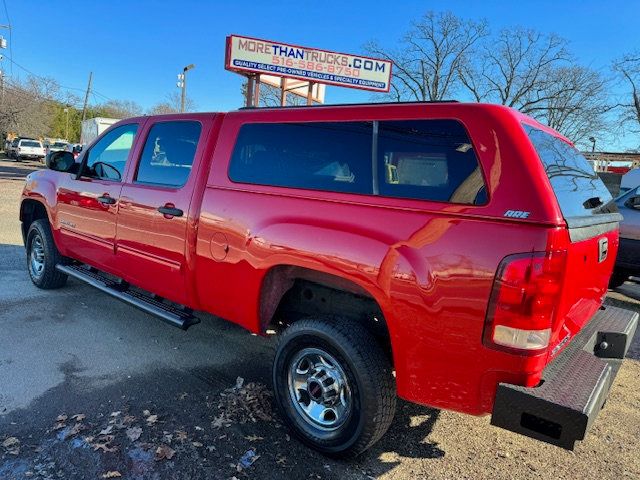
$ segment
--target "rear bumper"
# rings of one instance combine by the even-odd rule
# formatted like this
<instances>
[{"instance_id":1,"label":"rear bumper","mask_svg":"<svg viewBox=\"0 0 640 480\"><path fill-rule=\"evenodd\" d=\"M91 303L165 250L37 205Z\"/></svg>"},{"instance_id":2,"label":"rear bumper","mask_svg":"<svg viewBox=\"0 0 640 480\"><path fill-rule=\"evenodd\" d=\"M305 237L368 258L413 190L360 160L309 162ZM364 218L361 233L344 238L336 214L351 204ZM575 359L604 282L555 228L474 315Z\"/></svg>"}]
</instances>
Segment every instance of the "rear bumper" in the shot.
<instances>
[{"instance_id":1,"label":"rear bumper","mask_svg":"<svg viewBox=\"0 0 640 480\"><path fill-rule=\"evenodd\" d=\"M560 355L549 364L543 372L541 385L531 388L502 383L498 385L491 421L493 425L567 449L572 450L576 441L584 439L586 433L605 403L610 389L624 357L630 346L638 324L638 313L610 306L606 306L597 313Z\"/></svg>"}]
</instances>

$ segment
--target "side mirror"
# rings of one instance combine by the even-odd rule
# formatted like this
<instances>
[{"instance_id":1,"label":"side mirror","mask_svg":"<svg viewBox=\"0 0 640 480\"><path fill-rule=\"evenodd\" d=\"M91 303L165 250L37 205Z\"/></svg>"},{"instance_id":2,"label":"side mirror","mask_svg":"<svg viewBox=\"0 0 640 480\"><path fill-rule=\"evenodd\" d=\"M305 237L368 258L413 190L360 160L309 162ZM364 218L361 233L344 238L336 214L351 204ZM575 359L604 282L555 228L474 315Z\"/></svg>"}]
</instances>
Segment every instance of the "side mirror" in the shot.
<instances>
[{"instance_id":1,"label":"side mirror","mask_svg":"<svg viewBox=\"0 0 640 480\"><path fill-rule=\"evenodd\" d=\"M640 195L630 197L625 203L625 207L626 206L633 209L640 210Z\"/></svg>"},{"instance_id":2,"label":"side mirror","mask_svg":"<svg viewBox=\"0 0 640 480\"><path fill-rule=\"evenodd\" d=\"M48 154L45 161L47 168L55 171L66 172L72 172L77 169L76 163L73 155L71 152L63 151L55 151Z\"/></svg>"}]
</instances>

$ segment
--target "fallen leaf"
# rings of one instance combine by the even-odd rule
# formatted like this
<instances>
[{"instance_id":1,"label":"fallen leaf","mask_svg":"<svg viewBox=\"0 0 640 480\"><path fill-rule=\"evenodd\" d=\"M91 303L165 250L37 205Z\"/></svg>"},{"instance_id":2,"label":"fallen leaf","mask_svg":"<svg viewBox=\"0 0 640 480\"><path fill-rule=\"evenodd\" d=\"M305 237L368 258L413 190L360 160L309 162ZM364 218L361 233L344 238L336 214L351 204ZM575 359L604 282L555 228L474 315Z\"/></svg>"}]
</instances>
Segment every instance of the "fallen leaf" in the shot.
<instances>
[{"instance_id":1,"label":"fallen leaf","mask_svg":"<svg viewBox=\"0 0 640 480\"><path fill-rule=\"evenodd\" d=\"M20 451L20 447L15 447L15 448L8 450L7 449L7 454L13 455L15 456L19 455Z\"/></svg>"},{"instance_id":2,"label":"fallen leaf","mask_svg":"<svg viewBox=\"0 0 640 480\"><path fill-rule=\"evenodd\" d=\"M151 412L148 410L143 410L143 416L147 417L151 415Z\"/></svg>"},{"instance_id":3,"label":"fallen leaf","mask_svg":"<svg viewBox=\"0 0 640 480\"><path fill-rule=\"evenodd\" d=\"M77 414L70 417L73 419L77 422L79 422L83 421L86 417L86 415L84 414Z\"/></svg>"},{"instance_id":4,"label":"fallen leaf","mask_svg":"<svg viewBox=\"0 0 640 480\"><path fill-rule=\"evenodd\" d=\"M203 447L203 444L199 442L195 441L191 443L193 444L192 445L197 448Z\"/></svg>"},{"instance_id":5,"label":"fallen leaf","mask_svg":"<svg viewBox=\"0 0 640 480\"><path fill-rule=\"evenodd\" d=\"M140 437L143 431L141 427L131 427L126 430L126 435L129 439L129 440L133 442L138 440Z\"/></svg>"},{"instance_id":6,"label":"fallen leaf","mask_svg":"<svg viewBox=\"0 0 640 480\"><path fill-rule=\"evenodd\" d=\"M184 400L188 395L189 394L185 392L181 394L180 394L178 398L180 399L178 400Z\"/></svg>"},{"instance_id":7,"label":"fallen leaf","mask_svg":"<svg viewBox=\"0 0 640 480\"><path fill-rule=\"evenodd\" d=\"M285 465L287 462L286 457L283 457L285 456L279 454L277 457L276 462L277 463L280 465Z\"/></svg>"},{"instance_id":8,"label":"fallen leaf","mask_svg":"<svg viewBox=\"0 0 640 480\"><path fill-rule=\"evenodd\" d=\"M199 431L203 431L205 429L199 426L195 426L195 430Z\"/></svg>"},{"instance_id":9,"label":"fallen leaf","mask_svg":"<svg viewBox=\"0 0 640 480\"><path fill-rule=\"evenodd\" d=\"M80 423L76 423L72 428L65 432L63 436L63 440L65 440L76 435L84 428L82 424Z\"/></svg>"},{"instance_id":10,"label":"fallen leaf","mask_svg":"<svg viewBox=\"0 0 640 480\"><path fill-rule=\"evenodd\" d=\"M151 425L158 421L158 415L154 415L156 414L147 416L146 420L149 425Z\"/></svg>"},{"instance_id":11,"label":"fallen leaf","mask_svg":"<svg viewBox=\"0 0 640 480\"><path fill-rule=\"evenodd\" d=\"M54 425L53 430L59 430L66 427L66 424L63 422L59 422Z\"/></svg>"},{"instance_id":12,"label":"fallen leaf","mask_svg":"<svg viewBox=\"0 0 640 480\"><path fill-rule=\"evenodd\" d=\"M155 452L155 460L158 461L165 459L169 459L168 460L172 459L175 454L175 451L170 447L166 445L162 445L158 447L157 448Z\"/></svg>"},{"instance_id":13,"label":"fallen leaf","mask_svg":"<svg viewBox=\"0 0 640 480\"><path fill-rule=\"evenodd\" d=\"M117 451L117 447L115 446L111 446L109 445L110 441L105 443L97 443L93 444L93 447L94 451L101 450L105 453L112 453Z\"/></svg>"},{"instance_id":14,"label":"fallen leaf","mask_svg":"<svg viewBox=\"0 0 640 480\"><path fill-rule=\"evenodd\" d=\"M99 435L107 435L111 434L112 431L114 426L110 425L108 426L99 432Z\"/></svg>"},{"instance_id":15,"label":"fallen leaf","mask_svg":"<svg viewBox=\"0 0 640 480\"><path fill-rule=\"evenodd\" d=\"M218 417L214 418L215 419L211 423L214 428L218 428L225 427L229 426L231 422L226 418L225 418L224 414L220 414Z\"/></svg>"},{"instance_id":16,"label":"fallen leaf","mask_svg":"<svg viewBox=\"0 0 640 480\"><path fill-rule=\"evenodd\" d=\"M176 431L176 440L183 442L184 441L187 439L187 433L184 431Z\"/></svg>"},{"instance_id":17,"label":"fallen leaf","mask_svg":"<svg viewBox=\"0 0 640 480\"><path fill-rule=\"evenodd\" d=\"M102 475L102 478L108 479L111 478L119 478L123 476L117 471L109 471Z\"/></svg>"},{"instance_id":18,"label":"fallen leaf","mask_svg":"<svg viewBox=\"0 0 640 480\"><path fill-rule=\"evenodd\" d=\"M15 437L9 437L3 441L2 446L5 448L9 448L13 446L21 444L20 443L20 441Z\"/></svg>"},{"instance_id":19,"label":"fallen leaf","mask_svg":"<svg viewBox=\"0 0 640 480\"><path fill-rule=\"evenodd\" d=\"M260 441L261 441L265 438L258 436L254 435L244 436L245 439L251 442Z\"/></svg>"},{"instance_id":20,"label":"fallen leaf","mask_svg":"<svg viewBox=\"0 0 640 480\"><path fill-rule=\"evenodd\" d=\"M111 417L116 417L120 415L121 413L121 411L115 411L110 414Z\"/></svg>"},{"instance_id":21,"label":"fallen leaf","mask_svg":"<svg viewBox=\"0 0 640 480\"><path fill-rule=\"evenodd\" d=\"M59 415L56 419L57 422L63 422L67 420L68 416L63 414L61 415Z\"/></svg>"},{"instance_id":22,"label":"fallen leaf","mask_svg":"<svg viewBox=\"0 0 640 480\"><path fill-rule=\"evenodd\" d=\"M136 418L135 416L127 415L122 419L123 423L128 424L132 423Z\"/></svg>"}]
</instances>

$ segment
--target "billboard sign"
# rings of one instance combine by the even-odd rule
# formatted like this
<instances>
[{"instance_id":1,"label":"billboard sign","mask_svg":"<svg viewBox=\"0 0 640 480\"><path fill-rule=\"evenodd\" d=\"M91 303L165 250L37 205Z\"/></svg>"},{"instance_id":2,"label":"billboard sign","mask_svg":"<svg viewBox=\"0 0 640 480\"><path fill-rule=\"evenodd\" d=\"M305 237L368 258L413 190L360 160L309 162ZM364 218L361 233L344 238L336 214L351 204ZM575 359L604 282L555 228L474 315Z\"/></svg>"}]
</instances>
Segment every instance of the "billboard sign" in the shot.
<instances>
[{"instance_id":1,"label":"billboard sign","mask_svg":"<svg viewBox=\"0 0 640 480\"><path fill-rule=\"evenodd\" d=\"M297 79L326 84L383 92L389 92L390 86L392 65L390 61L303 47L265 40L232 35L227 37L225 69L239 72L250 72Z\"/></svg>"}]
</instances>

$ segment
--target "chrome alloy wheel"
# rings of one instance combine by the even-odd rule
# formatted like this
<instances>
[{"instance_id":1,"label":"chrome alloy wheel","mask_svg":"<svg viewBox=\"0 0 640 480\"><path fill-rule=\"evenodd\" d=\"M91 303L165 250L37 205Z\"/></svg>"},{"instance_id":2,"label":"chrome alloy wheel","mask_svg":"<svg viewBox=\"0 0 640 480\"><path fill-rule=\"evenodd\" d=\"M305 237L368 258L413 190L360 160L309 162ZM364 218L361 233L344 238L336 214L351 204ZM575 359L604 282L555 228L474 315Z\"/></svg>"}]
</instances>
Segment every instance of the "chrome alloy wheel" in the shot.
<instances>
[{"instance_id":1,"label":"chrome alloy wheel","mask_svg":"<svg viewBox=\"0 0 640 480\"><path fill-rule=\"evenodd\" d=\"M335 430L344 424L351 414L352 406L351 391L348 384L347 376L336 359L325 351L317 348L305 348L294 356L289 366L288 379L289 395L294 406L302 418L308 423L313 426L326 431Z\"/></svg>"},{"instance_id":2,"label":"chrome alloy wheel","mask_svg":"<svg viewBox=\"0 0 640 480\"><path fill-rule=\"evenodd\" d=\"M39 278L43 273L45 266L45 251L43 242L42 238L39 234L35 234L31 242L31 246L29 262L29 266L31 273L34 277Z\"/></svg>"}]
</instances>

